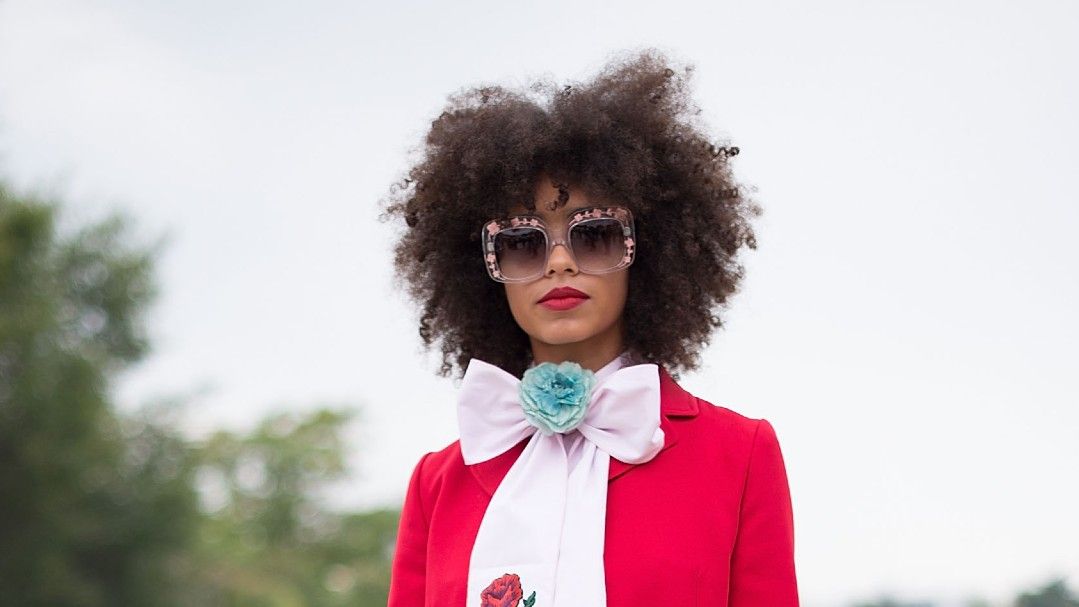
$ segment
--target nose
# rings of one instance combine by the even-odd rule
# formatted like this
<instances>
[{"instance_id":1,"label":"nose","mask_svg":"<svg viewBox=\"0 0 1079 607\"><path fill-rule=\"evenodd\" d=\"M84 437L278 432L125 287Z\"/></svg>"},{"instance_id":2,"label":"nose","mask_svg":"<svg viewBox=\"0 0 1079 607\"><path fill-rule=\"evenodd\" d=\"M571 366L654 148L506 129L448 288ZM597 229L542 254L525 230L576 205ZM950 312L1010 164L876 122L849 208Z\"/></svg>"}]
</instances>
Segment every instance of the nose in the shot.
<instances>
[{"instance_id":1,"label":"nose","mask_svg":"<svg viewBox=\"0 0 1079 607\"><path fill-rule=\"evenodd\" d=\"M557 274L561 272L568 272L575 275L578 271L576 263L567 246L562 243L556 243L552 247L549 257L546 273L548 275Z\"/></svg>"}]
</instances>

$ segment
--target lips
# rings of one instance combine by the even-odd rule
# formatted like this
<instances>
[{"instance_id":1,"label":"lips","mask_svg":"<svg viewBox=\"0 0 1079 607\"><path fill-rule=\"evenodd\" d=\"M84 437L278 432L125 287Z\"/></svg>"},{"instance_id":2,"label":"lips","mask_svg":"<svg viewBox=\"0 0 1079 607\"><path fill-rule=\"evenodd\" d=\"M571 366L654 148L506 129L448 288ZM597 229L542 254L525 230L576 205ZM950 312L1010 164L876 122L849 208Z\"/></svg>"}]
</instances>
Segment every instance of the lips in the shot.
<instances>
[{"instance_id":1,"label":"lips","mask_svg":"<svg viewBox=\"0 0 1079 607\"><path fill-rule=\"evenodd\" d=\"M541 298L538 303L542 303L549 300L556 299L565 299L569 298L586 299L590 297L588 295L571 287L557 287L559 288L552 289Z\"/></svg>"},{"instance_id":2,"label":"lips","mask_svg":"<svg viewBox=\"0 0 1079 607\"><path fill-rule=\"evenodd\" d=\"M578 290L568 287L560 287L551 290L540 299L538 304L552 311L565 311L574 308L590 298L588 295Z\"/></svg>"}]
</instances>

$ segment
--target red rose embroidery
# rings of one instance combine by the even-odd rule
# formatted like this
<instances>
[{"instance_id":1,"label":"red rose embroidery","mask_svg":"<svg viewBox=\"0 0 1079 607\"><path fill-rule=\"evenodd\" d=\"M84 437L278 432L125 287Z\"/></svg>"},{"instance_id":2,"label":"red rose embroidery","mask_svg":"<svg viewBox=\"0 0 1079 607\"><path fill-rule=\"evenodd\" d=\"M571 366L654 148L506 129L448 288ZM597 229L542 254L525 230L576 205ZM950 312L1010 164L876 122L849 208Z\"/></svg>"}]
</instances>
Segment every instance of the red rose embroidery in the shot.
<instances>
[{"instance_id":1,"label":"red rose embroidery","mask_svg":"<svg viewBox=\"0 0 1079 607\"><path fill-rule=\"evenodd\" d=\"M519 575L507 573L492 582L481 594L481 607L516 607L523 596Z\"/></svg>"}]
</instances>

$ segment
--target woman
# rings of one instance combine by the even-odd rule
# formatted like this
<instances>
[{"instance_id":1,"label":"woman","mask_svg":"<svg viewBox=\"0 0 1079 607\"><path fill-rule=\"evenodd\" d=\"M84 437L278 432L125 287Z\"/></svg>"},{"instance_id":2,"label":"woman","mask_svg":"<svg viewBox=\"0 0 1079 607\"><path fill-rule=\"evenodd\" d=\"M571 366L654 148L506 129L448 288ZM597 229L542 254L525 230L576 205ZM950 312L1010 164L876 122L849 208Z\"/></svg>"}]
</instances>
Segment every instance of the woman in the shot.
<instances>
[{"instance_id":1,"label":"woman","mask_svg":"<svg viewBox=\"0 0 1079 607\"><path fill-rule=\"evenodd\" d=\"M427 346L440 342L443 374L463 375L457 402L461 439L422 457L414 469L402 513L393 564L389 606L651 606L666 605L797 606L792 509L784 462L772 425L697 398L677 385L681 371L698 368L700 349L723 323L714 310L725 305L744 274L737 251L756 246L750 219L761 212L734 181L728 161L738 148L715 146L705 137L687 93L688 68L679 74L655 51L613 62L585 86L532 85L540 100L493 85L456 94L427 135L425 153L390 199L385 216L405 219L395 258L398 275L422 309L419 333Z\"/></svg>"}]
</instances>

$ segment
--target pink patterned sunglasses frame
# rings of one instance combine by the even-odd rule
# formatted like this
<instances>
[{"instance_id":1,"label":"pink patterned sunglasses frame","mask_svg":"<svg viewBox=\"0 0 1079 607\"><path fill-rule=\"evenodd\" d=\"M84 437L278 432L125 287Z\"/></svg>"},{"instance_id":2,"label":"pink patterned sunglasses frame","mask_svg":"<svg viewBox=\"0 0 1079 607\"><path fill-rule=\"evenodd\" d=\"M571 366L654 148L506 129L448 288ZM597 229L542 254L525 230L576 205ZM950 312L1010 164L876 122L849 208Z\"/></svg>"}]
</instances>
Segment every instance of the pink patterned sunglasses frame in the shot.
<instances>
[{"instance_id":1,"label":"pink patterned sunglasses frame","mask_svg":"<svg viewBox=\"0 0 1079 607\"><path fill-rule=\"evenodd\" d=\"M568 236L572 228L579 223L601 219L615 219L621 224L624 241L624 255L617 265L601 271L588 271L581 269L585 274L603 274L617 271L631 265L635 257L635 231L632 213L625 207L609 207L600 206L574 211L562 237L558 239L551 238L548 227L542 219L533 215L518 215L500 219L494 219L485 223L481 231L481 243L486 267L489 275L493 280L506 283L525 282L533 280L543 275L549 262L550 254L555 245L562 244L574 256L573 250L568 241ZM547 248L542 268L533 275L525 277L509 278L504 275L499 265L495 249L495 238L502 230L520 227L535 227L542 231L547 242Z\"/></svg>"}]
</instances>

